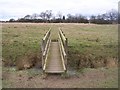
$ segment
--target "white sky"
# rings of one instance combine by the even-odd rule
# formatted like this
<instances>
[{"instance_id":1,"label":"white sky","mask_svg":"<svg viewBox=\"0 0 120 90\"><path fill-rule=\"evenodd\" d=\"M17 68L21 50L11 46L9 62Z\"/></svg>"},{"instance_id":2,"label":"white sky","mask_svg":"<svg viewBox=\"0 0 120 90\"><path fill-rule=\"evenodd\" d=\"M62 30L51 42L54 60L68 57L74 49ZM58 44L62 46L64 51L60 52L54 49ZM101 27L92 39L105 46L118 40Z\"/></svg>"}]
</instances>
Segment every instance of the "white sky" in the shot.
<instances>
[{"instance_id":1,"label":"white sky","mask_svg":"<svg viewBox=\"0 0 120 90\"><path fill-rule=\"evenodd\" d=\"M55 15L56 13L60 11L63 15L67 15L69 13L74 15L77 14L89 15L94 14L101 14L112 9L114 9L118 10L118 1L120 0L0 0L0 20L9 20L11 18L17 19L23 17L28 14L38 13L38 14L43 11L50 10L52 10Z\"/></svg>"}]
</instances>

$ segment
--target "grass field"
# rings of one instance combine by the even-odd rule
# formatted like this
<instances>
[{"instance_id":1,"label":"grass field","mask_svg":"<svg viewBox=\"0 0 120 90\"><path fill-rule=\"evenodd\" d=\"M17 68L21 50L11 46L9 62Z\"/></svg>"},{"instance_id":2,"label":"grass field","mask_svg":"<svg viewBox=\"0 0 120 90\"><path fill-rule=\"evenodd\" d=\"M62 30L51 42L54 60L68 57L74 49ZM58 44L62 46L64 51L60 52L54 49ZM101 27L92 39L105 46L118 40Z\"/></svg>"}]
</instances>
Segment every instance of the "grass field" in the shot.
<instances>
[{"instance_id":1,"label":"grass field","mask_svg":"<svg viewBox=\"0 0 120 90\"><path fill-rule=\"evenodd\" d=\"M52 39L57 39L58 37L58 29L60 26L68 39L69 43L68 42L69 47L68 49L69 57L68 55L69 62L68 62L71 67L78 67L75 65L79 65L80 64L75 64L80 62L79 58L80 59L81 59L83 63L82 62L81 66L85 67L87 66L91 67L104 66L104 61L106 64L108 58L109 59L116 59L118 51L117 53L118 36L117 25L99 25L73 24L28 24L12 23L10 24L3 24L2 38L2 42L3 52L2 51L3 57L3 61L5 61L5 64L8 65L15 65L16 61L20 59L27 58L26 56L31 56L32 54L34 58L40 56L40 48L41 40L44 35L49 28L51 27L52 29ZM97 62L97 61L103 64L100 65L100 64L96 66L93 64ZM92 63L91 61L92 59ZM73 62L74 60L74 64Z\"/></svg>"},{"instance_id":2,"label":"grass field","mask_svg":"<svg viewBox=\"0 0 120 90\"><path fill-rule=\"evenodd\" d=\"M2 26L2 42L3 74L3 87L56 87L76 87L74 88L81 87L113 87L118 87L118 75L117 68L112 68L117 65L118 43L118 32L117 25L105 25L83 24L73 24L75 23L67 24L52 24L54 23L49 24L45 23L41 24L37 23L38 24L32 23L3 23ZM41 73L42 73L41 69L36 69L32 68L28 70L18 71L16 71L16 67L9 68L4 66L16 66L19 68L23 68L25 64L31 64L31 63L40 68L41 66L41 49L40 51L41 40L45 33L51 28L52 32L52 40L56 40L58 37L58 29L60 26L68 39L68 67L74 71L68 71L69 75L70 73L70 78L66 80L58 76L49 76L46 80L42 79ZM51 85L50 81L56 81ZM64 75L61 77L65 77Z\"/></svg>"}]
</instances>

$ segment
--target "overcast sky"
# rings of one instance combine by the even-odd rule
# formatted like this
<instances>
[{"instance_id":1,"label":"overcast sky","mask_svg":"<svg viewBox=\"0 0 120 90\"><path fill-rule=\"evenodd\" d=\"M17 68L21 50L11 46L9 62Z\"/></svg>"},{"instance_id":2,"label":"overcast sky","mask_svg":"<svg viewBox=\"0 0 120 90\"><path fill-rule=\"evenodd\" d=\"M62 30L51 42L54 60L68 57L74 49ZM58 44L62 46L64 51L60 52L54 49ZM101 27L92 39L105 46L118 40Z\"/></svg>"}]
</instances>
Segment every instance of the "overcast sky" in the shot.
<instances>
[{"instance_id":1,"label":"overcast sky","mask_svg":"<svg viewBox=\"0 0 120 90\"><path fill-rule=\"evenodd\" d=\"M0 0L0 20L9 20L11 18L17 19L23 17L28 14L38 13L38 14L43 11L50 10L52 10L55 15L56 13L60 11L63 15L67 15L69 13L74 15L77 14L89 15L94 14L94 15L99 14L106 13L104 12L108 11L112 9L114 9L118 10L118 1L120 0Z\"/></svg>"}]
</instances>

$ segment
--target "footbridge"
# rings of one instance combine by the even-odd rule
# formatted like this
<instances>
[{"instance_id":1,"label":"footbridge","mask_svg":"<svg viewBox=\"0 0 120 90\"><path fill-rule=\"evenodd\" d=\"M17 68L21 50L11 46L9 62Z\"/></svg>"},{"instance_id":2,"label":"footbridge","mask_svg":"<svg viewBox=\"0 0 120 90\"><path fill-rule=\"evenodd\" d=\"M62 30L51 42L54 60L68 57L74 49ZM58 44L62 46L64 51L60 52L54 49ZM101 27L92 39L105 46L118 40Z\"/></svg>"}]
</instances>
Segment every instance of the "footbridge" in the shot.
<instances>
[{"instance_id":1,"label":"footbridge","mask_svg":"<svg viewBox=\"0 0 120 90\"><path fill-rule=\"evenodd\" d=\"M59 30L58 34L59 38L55 41L52 41L51 38L51 29L49 29L49 30L45 35L42 40L41 48L42 52L42 66L43 72L48 73L63 73L67 71L67 53L68 49L67 51L68 45L68 40L65 36L65 35L61 29L60 27Z\"/></svg>"}]
</instances>

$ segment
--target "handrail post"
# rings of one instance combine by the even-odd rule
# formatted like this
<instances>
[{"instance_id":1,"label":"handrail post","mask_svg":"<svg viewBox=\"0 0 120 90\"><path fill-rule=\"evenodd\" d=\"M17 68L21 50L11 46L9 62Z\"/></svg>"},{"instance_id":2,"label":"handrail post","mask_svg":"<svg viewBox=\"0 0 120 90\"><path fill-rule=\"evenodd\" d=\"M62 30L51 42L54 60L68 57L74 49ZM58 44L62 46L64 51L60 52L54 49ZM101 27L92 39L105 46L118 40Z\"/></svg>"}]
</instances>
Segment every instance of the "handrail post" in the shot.
<instances>
[{"instance_id":1,"label":"handrail post","mask_svg":"<svg viewBox=\"0 0 120 90\"><path fill-rule=\"evenodd\" d=\"M65 59L66 65L67 67L67 63L68 53L68 39L66 37L65 46L66 58Z\"/></svg>"},{"instance_id":2,"label":"handrail post","mask_svg":"<svg viewBox=\"0 0 120 90\"><path fill-rule=\"evenodd\" d=\"M68 54L68 38L66 38L65 45L66 54Z\"/></svg>"},{"instance_id":3,"label":"handrail post","mask_svg":"<svg viewBox=\"0 0 120 90\"><path fill-rule=\"evenodd\" d=\"M43 59L42 63L42 67L44 67L45 61L45 56L41 57L43 58L42 61Z\"/></svg>"},{"instance_id":4,"label":"handrail post","mask_svg":"<svg viewBox=\"0 0 120 90\"><path fill-rule=\"evenodd\" d=\"M67 56L66 54L64 61L65 59L65 63L66 69L67 71Z\"/></svg>"},{"instance_id":5,"label":"handrail post","mask_svg":"<svg viewBox=\"0 0 120 90\"><path fill-rule=\"evenodd\" d=\"M44 61L43 55L44 49L44 40L42 39L41 49L42 53L41 51L42 55L42 67L43 69Z\"/></svg>"}]
</instances>

